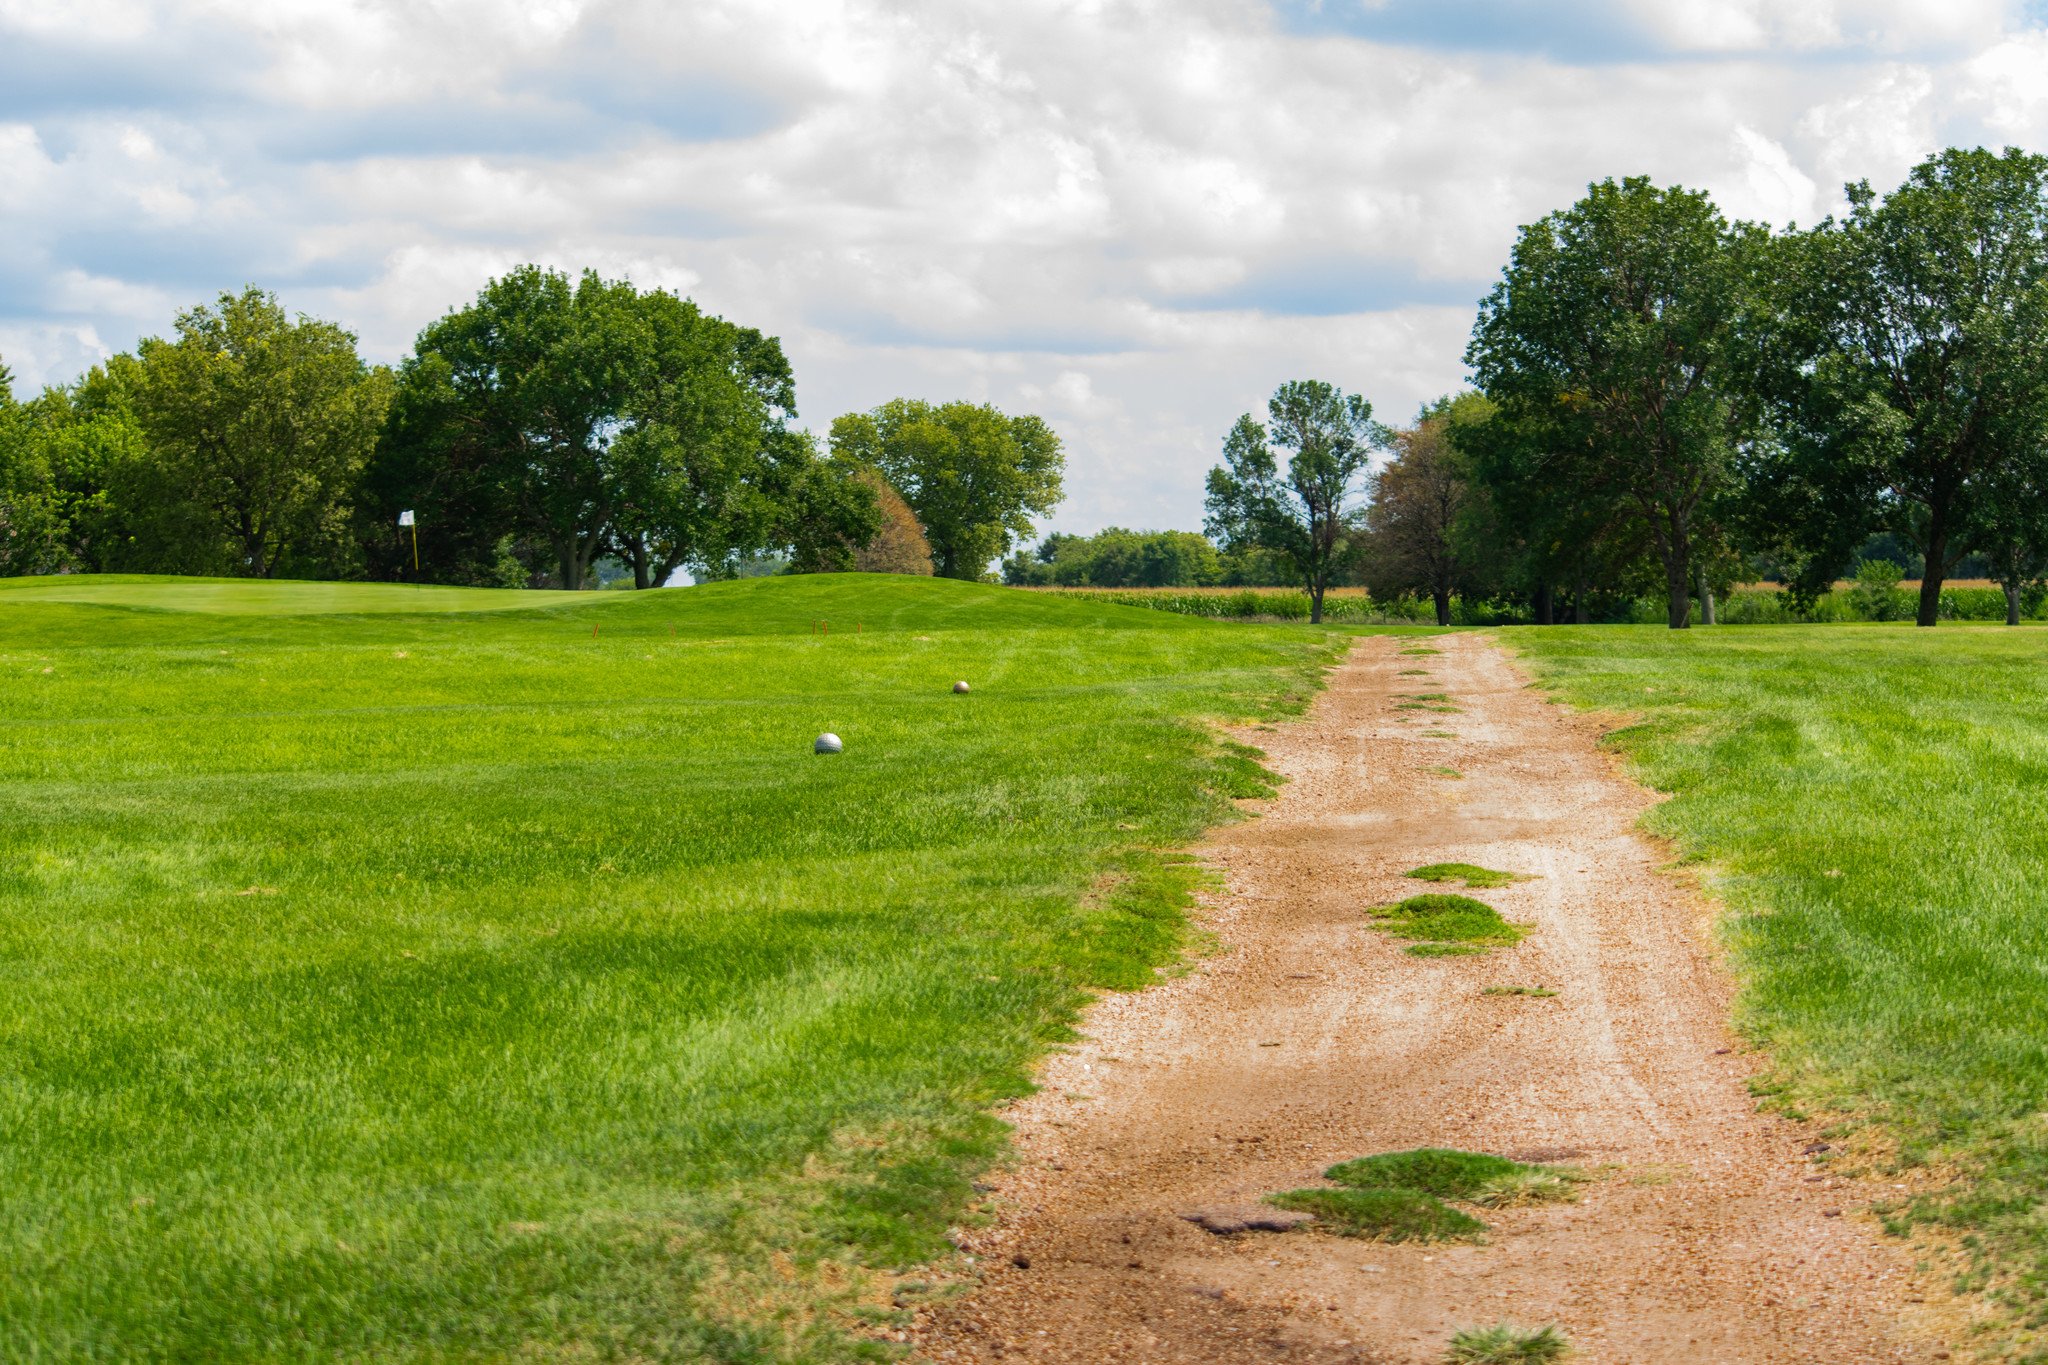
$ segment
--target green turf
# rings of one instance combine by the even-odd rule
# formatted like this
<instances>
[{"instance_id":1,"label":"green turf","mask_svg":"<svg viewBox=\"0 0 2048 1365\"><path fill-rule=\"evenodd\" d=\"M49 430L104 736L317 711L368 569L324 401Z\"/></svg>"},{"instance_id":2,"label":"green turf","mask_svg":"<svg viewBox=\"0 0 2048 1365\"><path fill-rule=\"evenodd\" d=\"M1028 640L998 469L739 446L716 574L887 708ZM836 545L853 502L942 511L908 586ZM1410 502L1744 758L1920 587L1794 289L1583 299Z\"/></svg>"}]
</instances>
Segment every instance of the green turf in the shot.
<instances>
[{"instance_id":1,"label":"green turf","mask_svg":"<svg viewBox=\"0 0 2048 1365\"><path fill-rule=\"evenodd\" d=\"M1433 882L1460 882L1470 888L1489 888L1503 886L1526 878L1521 874L1489 869L1469 863L1438 863L1415 868L1404 874L1409 878Z\"/></svg>"},{"instance_id":2,"label":"green turf","mask_svg":"<svg viewBox=\"0 0 2048 1365\"><path fill-rule=\"evenodd\" d=\"M1484 945L1510 945L1520 941L1525 932L1521 927L1505 922L1494 908L1471 897L1450 893L1431 892L1405 898L1401 902L1372 909L1373 927L1402 939L1430 941L1417 944L1417 948L1439 949L1447 945L1463 948ZM1428 955L1450 955L1441 951Z\"/></svg>"},{"instance_id":3,"label":"green turf","mask_svg":"<svg viewBox=\"0 0 2048 1365\"><path fill-rule=\"evenodd\" d=\"M1582 1177L1575 1171L1518 1162L1489 1154L1449 1149L1424 1148L1354 1159L1329 1168L1324 1178L1357 1189L1394 1188L1416 1190L1433 1196L1494 1206L1553 1201L1572 1198L1572 1186Z\"/></svg>"},{"instance_id":4,"label":"green turf","mask_svg":"<svg viewBox=\"0 0 2048 1365\"><path fill-rule=\"evenodd\" d=\"M1678 632L1626 628L1542 628L1502 632L1547 685L1574 701L1638 718L1616 738L1650 784L1677 794L1645 815L1646 825L1715 867L1714 886L1731 907L1724 929L1743 983L1738 1020L1751 1037L1773 1049L1772 1102L1799 1110L1876 1118L1880 1154L1894 1143L1905 1164L1953 1165L1963 1178L1942 1192L1897 1201L1893 1227L1926 1221L1954 1228L1977 1259L1970 1286L1993 1286L2019 1324L2048 1324L2048 953L2048 637L2036 630L1945 626L1938 627L1721 627Z\"/></svg>"},{"instance_id":5,"label":"green turf","mask_svg":"<svg viewBox=\"0 0 2048 1365\"><path fill-rule=\"evenodd\" d=\"M1319 1224L1342 1235L1392 1242L1472 1241L1482 1239L1486 1224L1424 1192L1411 1189L1308 1188L1279 1193L1266 1197L1274 1206L1314 1214Z\"/></svg>"},{"instance_id":6,"label":"green turf","mask_svg":"<svg viewBox=\"0 0 2048 1365\"><path fill-rule=\"evenodd\" d=\"M56 579L0 585L0 1327L0 1359L834 1360L883 1351L846 1335L859 1285L840 1264L896 1265L931 1256L1002 1136L985 1106L1024 1087L1028 1059L1061 1034L1083 986L1141 984L1176 951L1194 867L1165 853L1264 783L1252 753L1222 748L1200 718L1274 713L1305 701L1332 636L1294 626L1252 627L952 582L845 575L639 593L545 595L345 586ZM811 739L831 729L845 754L814 758Z\"/></svg>"}]
</instances>

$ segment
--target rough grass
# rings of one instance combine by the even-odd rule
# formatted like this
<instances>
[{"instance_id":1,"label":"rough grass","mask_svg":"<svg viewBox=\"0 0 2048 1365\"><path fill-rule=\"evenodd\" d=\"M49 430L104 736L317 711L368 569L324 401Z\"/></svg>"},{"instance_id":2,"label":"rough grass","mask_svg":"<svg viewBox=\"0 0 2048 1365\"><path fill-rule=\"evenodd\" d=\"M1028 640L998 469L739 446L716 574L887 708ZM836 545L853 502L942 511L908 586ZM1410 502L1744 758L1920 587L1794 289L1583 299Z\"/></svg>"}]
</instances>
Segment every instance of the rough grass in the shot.
<instances>
[{"instance_id":1,"label":"rough grass","mask_svg":"<svg viewBox=\"0 0 2048 1365\"><path fill-rule=\"evenodd\" d=\"M1724 627L1677 632L1620 628L1536 628L1503 632L1549 688L1574 702L1635 718L1615 739L1648 783L1675 796L1647 812L1644 824L1714 870L1711 884L1729 906L1722 928L1743 986L1737 1020L1750 1039L1771 1049L1773 1104L1873 1120L1867 1146L1904 1168L1957 1173L1929 1193L1898 1197L1887 1209L1895 1231L1929 1223L1958 1239L1972 1266L1961 1287L1990 1293L2007 1306L2008 1350L2021 1356L2048 1341L2048 1155L2048 905L2048 674L2037 629L1944 627Z\"/></svg>"},{"instance_id":2,"label":"rough grass","mask_svg":"<svg viewBox=\"0 0 2048 1365\"><path fill-rule=\"evenodd\" d=\"M1537 1329L1525 1329L1502 1323L1490 1327L1462 1329L1451 1338L1444 1359L1447 1365L1539 1365L1564 1359L1570 1352L1569 1344L1555 1327L1547 1326Z\"/></svg>"},{"instance_id":3,"label":"rough grass","mask_svg":"<svg viewBox=\"0 0 2048 1365\"><path fill-rule=\"evenodd\" d=\"M1476 945L1511 945L1520 941L1526 930L1503 920L1493 907L1466 895L1433 892L1412 896L1391 905L1375 908L1373 927L1398 938L1427 941L1433 944Z\"/></svg>"},{"instance_id":4,"label":"rough grass","mask_svg":"<svg viewBox=\"0 0 2048 1365\"><path fill-rule=\"evenodd\" d=\"M1393 1188L1414 1190L1438 1197L1495 1207L1573 1199L1575 1185L1585 1178L1576 1170L1522 1163L1494 1155L1449 1149L1418 1149L1354 1159L1329 1168L1324 1177L1342 1185L1363 1189Z\"/></svg>"},{"instance_id":5,"label":"rough grass","mask_svg":"<svg viewBox=\"0 0 2048 1365\"><path fill-rule=\"evenodd\" d=\"M1312 1213L1321 1226L1345 1236L1392 1242L1476 1241L1484 1237L1486 1224L1426 1193L1410 1189L1309 1188L1269 1195L1266 1201L1279 1207Z\"/></svg>"},{"instance_id":6,"label":"rough grass","mask_svg":"<svg viewBox=\"0 0 2048 1365\"><path fill-rule=\"evenodd\" d=\"M1493 888L1528 879L1527 875L1490 869L1467 863L1439 863L1418 867L1403 874L1408 878L1438 883L1455 882L1477 889Z\"/></svg>"},{"instance_id":7,"label":"rough grass","mask_svg":"<svg viewBox=\"0 0 2048 1365\"><path fill-rule=\"evenodd\" d=\"M382 587L65 579L0 582L0 1258L0 1359L833 1361L874 1355L848 1328L892 1314L887 1285L860 1271L930 1258L1002 1137L986 1106L1024 1089L1030 1058L1064 1033L1085 990L1147 983L1181 944L1194 866L1160 854L1230 812L1229 798L1266 783L1252 755L1218 746L1202 719L1272 714L1304 704L1332 638L935 580L839 575L629 594L524 595ZM837 758L809 752L824 729L847 741Z\"/></svg>"},{"instance_id":8,"label":"rough grass","mask_svg":"<svg viewBox=\"0 0 2048 1365\"><path fill-rule=\"evenodd\" d=\"M1490 996L1511 996L1537 998L1554 998L1558 992L1542 987L1496 985L1484 988L1482 994Z\"/></svg>"}]
</instances>

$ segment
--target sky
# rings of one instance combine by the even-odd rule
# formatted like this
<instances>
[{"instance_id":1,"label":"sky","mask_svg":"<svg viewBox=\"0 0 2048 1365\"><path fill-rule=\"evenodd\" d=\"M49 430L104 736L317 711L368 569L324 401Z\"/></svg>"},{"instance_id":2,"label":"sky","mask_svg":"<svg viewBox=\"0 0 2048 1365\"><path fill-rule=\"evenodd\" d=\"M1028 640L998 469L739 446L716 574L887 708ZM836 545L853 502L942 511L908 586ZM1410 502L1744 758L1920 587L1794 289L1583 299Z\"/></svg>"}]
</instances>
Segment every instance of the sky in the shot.
<instances>
[{"instance_id":1,"label":"sky","mask_svg":"<svg viewBox=\"0 0 2048 1365\"><path fill-rule=\"evenodd\" d=\"M1730 217L1806 225L1836 209L1849 179L1885 189L1943 145L2048 146L2048 8L2012 0L953 0L923 4L812 0L324 0L0 0L0 355L24 393L170 330L176 312L252 283L355 332L370 360L399 362L420 329L523 261L676 289L716 313L783 338L806 426L898 396L990 402L1050 420L1068 450L1067 501L1040 529L1200 527L1202 479L1232 421L1290 378L1320 378L1365 395L1388 422L1459 386L1475 305L1497 277L1519 226L1574 201L1590 181L1636 174L1710 191Z\"/></svg>"}]
</instances>

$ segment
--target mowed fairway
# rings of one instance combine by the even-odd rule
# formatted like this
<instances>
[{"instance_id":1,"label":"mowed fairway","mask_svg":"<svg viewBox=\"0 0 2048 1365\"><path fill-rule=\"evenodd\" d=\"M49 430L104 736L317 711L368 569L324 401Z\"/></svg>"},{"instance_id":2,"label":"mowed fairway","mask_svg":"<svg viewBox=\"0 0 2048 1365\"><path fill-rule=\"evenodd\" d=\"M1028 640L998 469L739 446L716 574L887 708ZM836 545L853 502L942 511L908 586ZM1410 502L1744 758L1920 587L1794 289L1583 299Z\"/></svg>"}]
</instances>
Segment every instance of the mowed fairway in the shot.
<instances>
[{"instance_id":1,"label":"mowed fairway","mask_svg":"<svg viewBox=\"0 0 2048 1365\"><path fill-rule=\"evenodd\" d=\"M1714 884L1734 909L1726 930L1745 984L1741 1022L1773 1051L1778 1103L1826 1114L1872 1115L1885 1121L1873 1154L1880 1169L1898 1162L1941 1191L1900 1196L1887 1208L1896 1229L1924 1221L1960 1232L1974 1268L1964 1287L1991 1290L2025 1332L2048 1321L2048 902L2048 636L2036 630L1945 626L1930 631L1901 627L1722 627L1679 634L1638 628L1524 628L1501 633L1545 682L1573 701L1639 717L1618 739L1653 785L1677 794L1646 821L1721 871Z\"/></svg>"},{"instance_id":2,"label":"mowed fairway","mask_svg":"<svg viewBox=\"0 0 2048 1365\"><path fill-rule=\"evenodd\" d=\"M1026 1061L1060 1030L1083 986L1140 984L1178 946L1189 867L1158 854L1220 816L1257 771L1210 739L1202 718L1267 713L1304 701L1331 637L1294 628L1251 628L941 581L841 576L743 582L649 594L479 595L387 588L53 579L0 582L0 1359L833 1359L874 1350L843 1329L890 1322L892 1308L845 1265L909 1263L932 1253L1000 1133L983 1107L1022 1086ZM810 754L825 729L845 737L844 756Z\"/></svg>"}]
</instances>

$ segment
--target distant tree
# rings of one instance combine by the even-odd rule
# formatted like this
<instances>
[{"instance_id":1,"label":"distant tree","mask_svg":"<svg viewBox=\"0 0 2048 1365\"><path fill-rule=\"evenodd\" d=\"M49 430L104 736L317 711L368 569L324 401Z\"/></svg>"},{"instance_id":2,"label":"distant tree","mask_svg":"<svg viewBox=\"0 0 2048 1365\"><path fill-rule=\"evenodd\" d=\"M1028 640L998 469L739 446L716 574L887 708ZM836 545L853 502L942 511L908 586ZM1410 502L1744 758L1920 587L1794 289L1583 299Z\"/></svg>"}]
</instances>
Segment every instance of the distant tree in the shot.
<instances>
[{"instance_id":1,"label":"distant tree","mask_svg":"<svg viewBox=\"0 0 2048 1365\"><path fill-rule=\"evenodd\" d=\"M1450 429L1456 421L1483 422L1491 413L1493 404L1475 392L1441 400L1423 411L1413 427L1390 433L1394 457L1368 480L1370 500L1365 513L1365 571L1367 587L1376 598L1391 599L1412 591L1430 596L1439 626L1451 623L1451 597L1470 587L1478 561L1469 548L1466 525L1478 510L1477 493L1464 457L1454 444Z\"/></svg>"},{"instance_id":2,"label":"distant tree","mask_svg":"<svg viewBox=\"0 0 2048 1365\"><path fill-rule=\"evenodd\" d=\"M267 578L282 572L322 577L347 571L354 554L349 525L359 476L375 444L391 395L391 375L361 361L353 334L328 321L289 317L273 295L251 288L178 315L175 340L149 339L140 345L128 393L167 512L180 513L193 538L183 553L200 561L218 553L227 572Z\"/></svg>"},{"instance_id":3,"label":"distant tree","mask_svg":"<svg viewBox=\"0 0 2048 1365\"><path fill-rule=\"evenodd\" d=\"M1320 380L1282 383L1268 402L1268 424L1243 414L1225 439L1223 463L1212 468L1207 478L1206 523L1209 534L1228 552L1264 549L1285 558L1311 599L1311 622L1321 622L1325 593L1358 527L1359 511L1353 500L1370 457L1369 440L1373 433L1370 403ZM1284 472L1276 451L1286 453Z\"/></svg>"},{"instance_id":4,"label":"distant tree","mask_svg":"<svg viewBox=\"0 0 2048 1365\"><path fill-rule=\"evenodd\" d=\"M31 412L13 398L11 372L0 363L0 577L47 573L64 566L66 526L61 502L47 455L37 437Z\"/></svg>"},{"instance_id":5,"label":"distant tree","mask_svg":"<svg viewBox=\"0 0 2048 1365\"><path fill-rule=\"evenodd\" d=\"M865 547L854 552L852 568L860 572L932 576L934 571L931 548L913 511L905 500L878 472L864 471L857 477L874 491L881 523L877 533Z\"/></svg>"},{"instance_id":6,"label":"distant tree","mask_svg":"<svg viewBox=\"0 0 2048 1365\"><path fill-rule=\"evenodd\" d=\"M881 490L887 486L872 471L839 459L819 458L809 432L786 444L792 458L780 465L776 494L782 512L771 537L774 545L788 549L792 573L856 571L862 554L873 545L886 526Z\"/></svg>"},{"instance_id":7,"label":"distant tree","mask_svg":"<svg viewBox=\"0 0 2048 1365\"><path fill-rule=\"evenodd\" d=\"M992 406L953 402L939 405L897 398L869 412L844 414L833 422L830 440L835 456L877 469L918 514L939 576L979 580L1015 538L1029 533L1032 516L1051 512L1061 499L1064 456L1058 435L1038 416L1008 416Z\"/></svg>"},{"instance_id":8,"label":"distant tree","mask_svg":"<svg viewBox=\"0 0 2048 1365\"><path fill-rule=\"evenodd\" d=\"M1522 230L1503 279L1482 304L1467 358L1481 387L1533 446L1544 477L1568 500L1580 489L1610 490L1636 503L1665 570L1668 624L1675 630L1689 625L1695 514L1728 483L1734 451L1747 434L1750 411L1736 366L1737 324L1747 284L1753 234L1731 230L1706 195L1632 179L1594 184L1582 201Z\"/></svg>"},{"instance_id":9,"label":"distant tree","mask_svg":"<svg viewBox=\"0 0 2048 1365\"><path fill-rule=\"evenodd\" d=\"M2032 480L2014 475L2048 440L2048 159L2010 149L1998 152L1951 149L1915 167L1904 184L1881 201L1864 181L1847 187L1850 215L1778 242L1754 326L1758 387L1769 402L1777 433L1750 456L1746 520L1755 537L1798 570L1795 586L1808 598L1825 589L1872 530L1887 529L1907 538L1922 558L1918 625L1936 624L1943 581L1983 527L2008 551L2015 514L1988 504L2024 495Z\"/></svg>"},{"instance_id":10,"label":"distant tree","mask_svg":"<svg viewBox=\"0 0 2048 1365\"><path fill-rule=\"evenodd\" d=\"M438 577L472 581L496 575L504 554L525 552L565 588L583 587L596 560L609 554L630 568L636 588L658 586L686 565L702 577L721 577L738 561L791 547L795 501L824 510L810 441L787 428L795 409L791 370L776 339L704 313L691 301L585 272L578 278L528 265L488 283L475 301L428 326L403 370L394 417L371 480L382 526L399 510L417 509ZM860 494L840 503L860 514Z\"/></svg>"}]
</instances>

